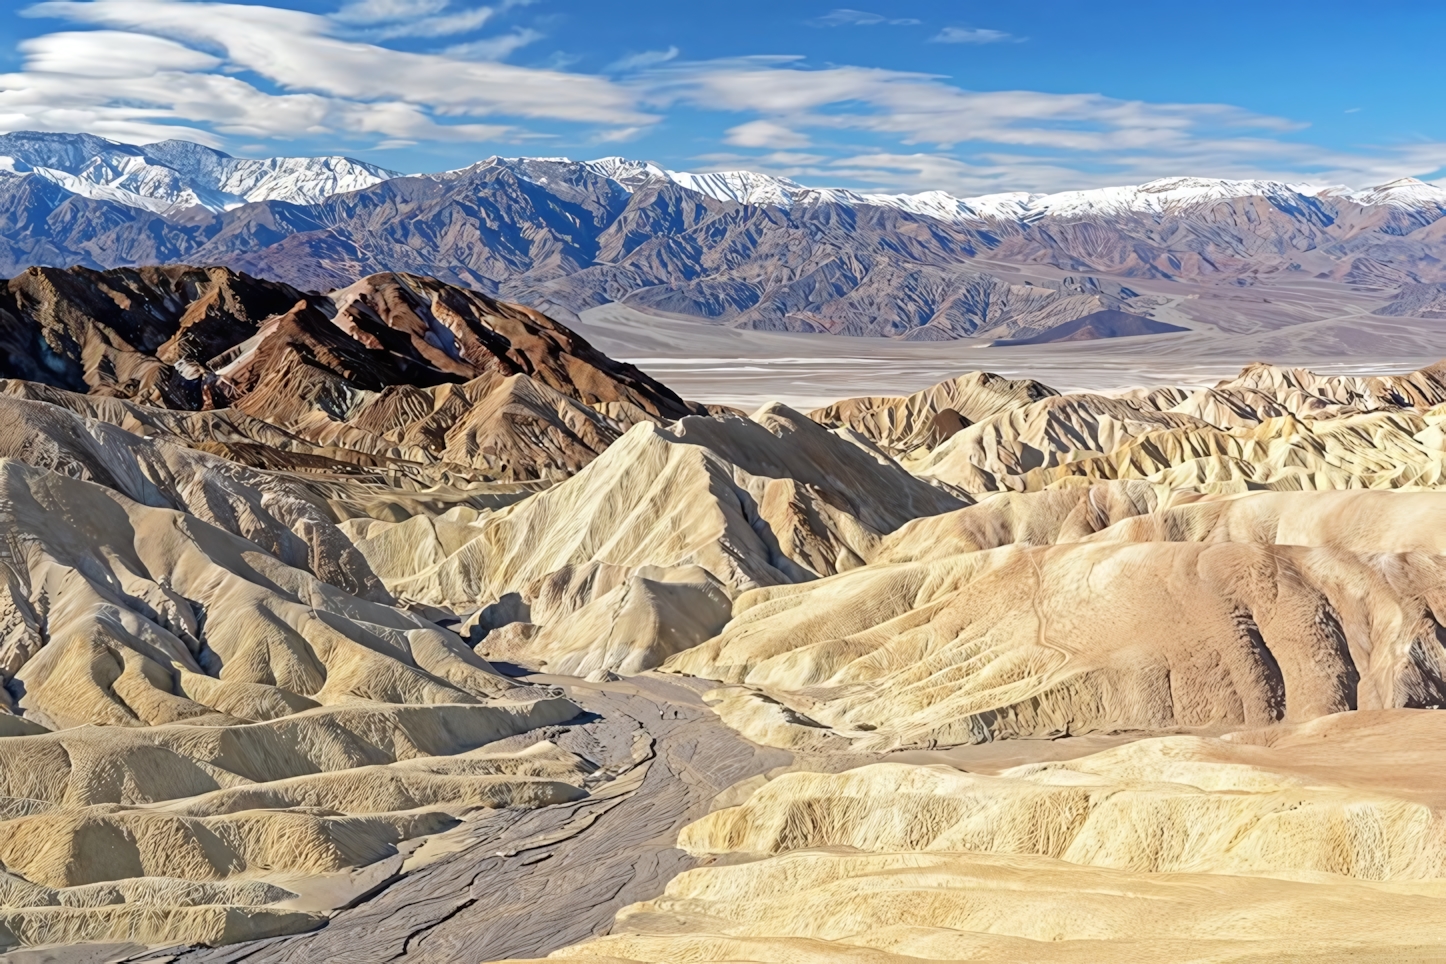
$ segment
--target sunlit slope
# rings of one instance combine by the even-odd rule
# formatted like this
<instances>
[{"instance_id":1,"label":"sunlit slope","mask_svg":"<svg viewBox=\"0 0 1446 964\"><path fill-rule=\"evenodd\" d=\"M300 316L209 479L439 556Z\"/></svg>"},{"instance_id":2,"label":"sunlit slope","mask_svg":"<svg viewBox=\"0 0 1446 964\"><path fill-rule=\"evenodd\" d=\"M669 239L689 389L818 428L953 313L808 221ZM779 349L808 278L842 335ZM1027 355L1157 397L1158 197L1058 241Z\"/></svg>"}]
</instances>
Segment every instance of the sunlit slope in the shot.
<instances>
[{"instance_id":1,"label":"sunlit slope","mask_svg":"<svg viewBox=\"0 0 1446 964\"><path fill-rule=\"evenodd\" d=\"M1042 961L1428 961L1439 956L1443 848L1442 771L1436 760L1446 727L1437 714L1369 713L1215 741L1183 737L1145 740L1068 763L1024 766L988 776L942 766L872 765L837 774L786 773L753 792L741 805L718 810L683 830L678 844L706 861L727 859L675 877L661 897L623 909L609 935L553 954L548 960L579 962L747 961L774 962ZM1317 774L1334 764L1348 775L1339 782Z\"/></svg>"}]
</instances>

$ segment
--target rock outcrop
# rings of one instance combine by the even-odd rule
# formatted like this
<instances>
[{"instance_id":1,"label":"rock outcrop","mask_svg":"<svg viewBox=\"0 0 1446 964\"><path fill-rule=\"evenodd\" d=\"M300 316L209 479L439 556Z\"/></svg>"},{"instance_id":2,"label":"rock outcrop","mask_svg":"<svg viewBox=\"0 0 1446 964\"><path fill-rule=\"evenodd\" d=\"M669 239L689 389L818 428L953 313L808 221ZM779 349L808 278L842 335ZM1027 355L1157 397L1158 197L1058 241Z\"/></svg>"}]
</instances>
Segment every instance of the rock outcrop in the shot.
<instances>
[{"instance_id":1,"label":"rock outcrop","mask_svg":"<svg viewBox=\"0 0 1446 964\"><path fill-rule=\"evenodd\" d=\"M9 281L0 300L0 374L73 392L170 409L216 411L205 419L170 419L172 430L243 462L270 457L276 467L312 469L351 465L407 472L413 465L449 466L486 480L560 478L572 474L638 420L662 422L705 412L631 366L614 361L544 314L423 277L392 274L371 276L324 297L224 269L173 266L102 272L35 268ZM265 452L278 447L292 457Z\"/></svg>"}]
</instances>

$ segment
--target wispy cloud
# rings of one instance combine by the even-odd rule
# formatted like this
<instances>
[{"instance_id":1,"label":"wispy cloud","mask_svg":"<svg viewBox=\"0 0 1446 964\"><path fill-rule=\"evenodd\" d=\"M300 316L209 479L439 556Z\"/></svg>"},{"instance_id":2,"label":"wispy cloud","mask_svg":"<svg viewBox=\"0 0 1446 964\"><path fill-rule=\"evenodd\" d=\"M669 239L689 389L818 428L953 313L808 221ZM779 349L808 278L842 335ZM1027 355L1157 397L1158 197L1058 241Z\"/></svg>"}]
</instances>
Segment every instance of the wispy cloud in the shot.
<instances>
[{"instance_id":1,"label":"wispy cloud","mask_svg":"<svg viewBox=\"0 0 1446 964\"><path fill-rule=\"evenodd\" d=\"M443 52L446 56L469 60L493 61L505 59L518 49L534 43L543 38L543 33L529 28L522 28L511 32L448 47Z\"/></svg>"},{"instance_id":2,"label":"wispy cloud","mask_svg":"<svg viewBox=\"0 0 1446 964\"><path fill-rule=\"evenodd\" d=\"M676 47L629 54L599 73L583 73L559 51L532 67L505 63L503 58L542 38L537 30L520 26L487 35L514 0L464 8L459 0L355 0L328 16L278 6L210 0L58 0L30 7L29 14L64 20L64 28L19 43L20 69L0 76L0 130L87 131L136 143L182 136L215 146L303 140L333 152L344 145L390 146L517 142L548 136L577 150L644 137L666 119L713 139L702 155L707 165L753 168L813 183L900 190L944 189L960 194L1087 187L1178 174L1371 184L1406 175L1436 177L1446 164L1446 144L1429 142L1338 150L1312 143L1304 124L1226 104L1148 102L1087 93L965 89L944 76L843 64L813 70L801 57L779 55L685 62ZM447 19L465 15L485 26L472 34L442 32ZM433 25L390 47L383 32L424 21ZM861 25L889 21L878 14L839 10ZM418 52L428 37L445 37L440 51Z\"/></svg>"},{"instance_id":3,"label":"wispy cloud","mask_svg":"<svg viewBox=\"0 0 1446 964\"><path fill-rule=\"evenodd\" d=\"M360 34L368 38L381 40L408 37L445 37L472 32L479 29L496 16L499 9L489 6L450 10L450 0L355 0L342 6L331 18L341 24L358 29Z\"/></svg>"},{"instance_id":4,"label":"wispy cloud","mask_svg":"<svg viewBox=\"0 0 1446 964\"><path fill-rule=\"evenodd\" d=\"M515 7L528 5L533 0L502 0L497 5L453 8L452 0L350 0L329 17L342 25L354 28L365 38L381 40L409 37L440 37L460 35L478 30L499 15Z\"/></svg>"},{"instance_id":5,"label":"wispy cloud","mask_svg":"<svg viewBox=\"0 0 1446 964\"><path fill-rule=\"evenodd\" d=\"M1059 94L1030 91L968 91L934 75L850 66L811 70L781 58L747 58L680 65L649 75L650 95L660 106L681 103L704 109L758 113L775 125L794 131L817 129L869 132L897 137L907 144L931 144L945 149L963 143L990 143L1081 151L1119 151L1182 146L1199 130L1208 127L1286 132L1300 127L1290 121L1220 104L1177 104L1122 100L1095 94Z\"/></svg>"},{"instance_id":6,"label":"wispy cloud","mask_svg":"<svg viewBox=\"0 0 1446 964\"><path fill-rule=\"evenodd\" d=\"M893 26L904 26L919 25L921 21L914 18L891 18L876 13L846 8L840 8L807 22L811 25L823 27L889 25Z\"/></svg>"},{"instance_id":7,"label":"wispy cloud","mask_svg":"<svg viewBox=\"0 0 1446 964\"><path fill-rule=\"evenodd\" d=\"M380 39L389 39L405 37L440 37L471 33L483 27L495 14L490 8L482 7L431 17L421 18L415 21L390 24L371 31L370 36Z\"/></svg>"},{"instance_id":8,"label":"wispy cloud","mask_svg":"<svg viewBox=\"0 0 1446 964\"><path fill-rule=\"evenodd\" d=\"M645 51L627 55L615 61L605 69L610 72L627 72L657 66L671 61L677 58L680 52L676 46L671 46L665 50Z\"/></svg>"},{"instance_id":9,"label":"wispy cloud","mask_svg":"<svg viewBox=\"0 0 1446 964\"><path fill-rule=\"evenodd\" d=\"M1004 31L986 28L946 27L930 39L930 42L960 44L974 44L979 45L1021 40Z\"/></svg>"},{"instance_id":10,"label":"wispy cloud","mask_svg":"<svg viewBox=\"0 0 1446 964\"><path fill-rule=\"evenodd\" d=\"M725 143L741 147L787 149L807 147L812 143L806 134L777 122L766 120L755 120L731 128L725 132Z\"/></svg>"},{"instance_id":11,"label":"wispy cloud","mask_svg":"<svg viewBox=\"0 0 1446 964\"><path fill-rule=\"evenodd\" d=\"M646 127L659 117L638 107L639 94L602 77L508 65L490 60L536 38L524 30L457 48L456 54L407 52L344 36L347 25L337 18L263 5L172 0L64 0L32 6L29 15L57 17L100 30L54 32L22 43L23 70L0 77L0 124L10 129L87 130L131 140L191 134L215 143L218 134L245 137L370 137L390 141L470 141L527 137L527 121L570 122L592 128ZM368 0L342 9L353 25L384 25L409 16L448 17L446 0ZM266 80L265 89L243 79L249 74Z\"/></svg>"},{"instance_id":12,"label":"wispy cloud","mask_svg":"<svg viewBox=\"0 0 1446 964\"><path fill-rule=\"evenodd\" d=\"M333 16L337 20L350 23L373 24L425 17L438 14L448 6L449 0L352 0L341 6Z\"/></svg>"},{"instance_id":13,"label":"wispy cloud","mask_svg":"<svg viewBox=\"0 0 1446 964\"><path fill-rule=\"evenodd\" d=\"M758 155L736 154L732 167L764 167L771 172L818 184L852 183L897 190L944 189L959 193L1100 186L1181 174L1359 184L1374 183L1407 173L1431 173L1446 163L1446 143L1358 152L1332 151L1299 139L1305 124L1224 104L1156 103L1112 98L1097 94L1061 94L1032 91L968 91L934 75L847 66L808 70L796 59L769 57L673 65L650 77L652 99L662 110L682 103L701 109L756 115L754 119L728 129L725 144L764 151ZM813 155L828 141L827 161L778 161L780 153L811 146ZM717 153L707 156L711 165L727 164Z\"/></svg>"}]
</instances>

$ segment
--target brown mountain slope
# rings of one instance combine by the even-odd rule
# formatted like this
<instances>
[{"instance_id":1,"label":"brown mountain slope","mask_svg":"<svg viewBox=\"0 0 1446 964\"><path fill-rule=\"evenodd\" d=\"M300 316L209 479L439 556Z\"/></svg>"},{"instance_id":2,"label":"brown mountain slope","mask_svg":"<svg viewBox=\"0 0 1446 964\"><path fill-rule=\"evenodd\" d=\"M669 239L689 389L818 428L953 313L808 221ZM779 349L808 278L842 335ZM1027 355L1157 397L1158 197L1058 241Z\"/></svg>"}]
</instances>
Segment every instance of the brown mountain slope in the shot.
<instances>
[{"instance_id":1,"label":"brown mountain slope","mask_svg":"<svg viewBox=\"0 0 1446 964\"><path fill-rule=\"evenodd\" d=\"M207 420L212 451L262 467L319 470L353 465L391 468L416 476L409 466L436 466L431 482L441 473L481 479L563 478L579 469L639 420L663 422L706 412L635 368L612 360L565 327L538 312L427 278L395 274L374 275L328 295L309 293L221 268L165 267L103 271L33 268L0 288L0 375L77 392L175 410L228 410ZM277 448L293 453L289 464L278 464Z\"/></svg>"}]
</instances>

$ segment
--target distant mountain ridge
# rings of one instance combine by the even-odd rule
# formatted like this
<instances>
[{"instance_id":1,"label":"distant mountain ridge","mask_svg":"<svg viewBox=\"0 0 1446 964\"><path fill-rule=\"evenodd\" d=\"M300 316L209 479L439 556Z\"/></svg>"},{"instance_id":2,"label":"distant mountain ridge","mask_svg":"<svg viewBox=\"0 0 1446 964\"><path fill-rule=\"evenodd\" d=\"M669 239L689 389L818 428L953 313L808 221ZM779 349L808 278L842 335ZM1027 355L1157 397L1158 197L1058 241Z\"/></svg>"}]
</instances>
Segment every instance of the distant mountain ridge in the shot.
<instances>
[{"instance_id":1,"label":"distant mountain ridge","mask_svg":"<svg viewBox=\"0 0 1446 964\"><path fill-rule=\"evenodd\" d=\"M468 167L504 166L530 181L537 165L576 165L632 191L651 181L666 180L718 200L786 208L823 204L890 207L929 217L962 222L1031 222L1047 216L1161 213L1190 204L1262 196L1283 207L1300 206L1302 199L1315 197L1423 213L1416 226L1432 222L1446 212L1446 189L1407 177L1364 190L1260 180L1168 177L1137 185L1047 193L1009 192L959 198L944 191L892 194L805 186L790 179L743 170L699 173L668 170L653 163L616 156L578 162L565 157L511 158L491 157ZM82 196L119 201L154 211L175 210L188 204L221 211L254 201L279 200L299 204L316 203L334 194L364 189L386 180L409 175L343 156L243 159L182 139L135 146L87 134L0 133L0 171L17 174L35 173ZM548 184L546 173L537 182Z\"/></svg>"},{"instance_id":2,"label":"distant mountain ridge","mask_svg":"<svg viewBox=\"0 0 1446 964\"><path fill-rule=\"evenodd\" d=\"M731 171L697 174L667 170L650 163L614 157L578 162L563 158L493 158L480 163L508 165L523 172L530 162L577 163L628 188L659 177L718 200L788 208L824 204L888 207L942 220L991 224L1014 222L1028 224L1052 216L1104 216L1129 214L1163 214L1200 204L1260 197L1283 209L1305 210L1311 207L1308 199L1317 198L1328 204L1343 202L1364 207L1383 207L1406 214L1406 223L1421 227L1446 215L1446 188L1407 177L1358 191L1339 185L1326 186L1263 180L1236 180L1198 177L1165 177L1141 184L1051 193L1007 192L961 198L942 191L901 194L859 192L845 189L807 187L789 179L746 171Z\"/></svg>"},{"instance_id":3,"label":"distant mountain ridge","mask_svg":"<svg viewBox=\"0 0 1446 964\"><path fill-rule=\"evenodd\" d=\"M0 172L41 177L71 193L96 200L110 201L156 213L179 213L194 206L217 212L254 202L274 200L298 204L316 203L333 194L370 187L400 173L345 157L285 157L243 160L190 141L169 140L137 147L89 135L65 135L19 132L0 135Z\"/></svg>"},{"instance_id":4,"label":"distant mountain ridge","mask_svg":"<svg viewBox=\"0 0 1446 964\"><path fill-rule=\"evenodd\" d=\"M1409 311L1413 298L1391 300L1403 286L1446 283L1446 189L1407 178L1365 190L1198 178L1167 178L1136 186L1041 195L1017 193L962 199L940 192L896 196L814 188L751 172L688 174L628 159L491 158L457 171L405 176L344 158L242 160L177 140L135 148L84 135L0 135L0 204L0 275L36 264L102 268L183 261L227 266L308 289L327 291L379 270L436 276L562 317L610 302L742 328L936 340L1035 333L1105 310L1149 317L1170 299L1141 291L1145 280L1245 287L1281 279L1320 279L1378 292L1387 312Z\"/></svg>"}]
</instances>

